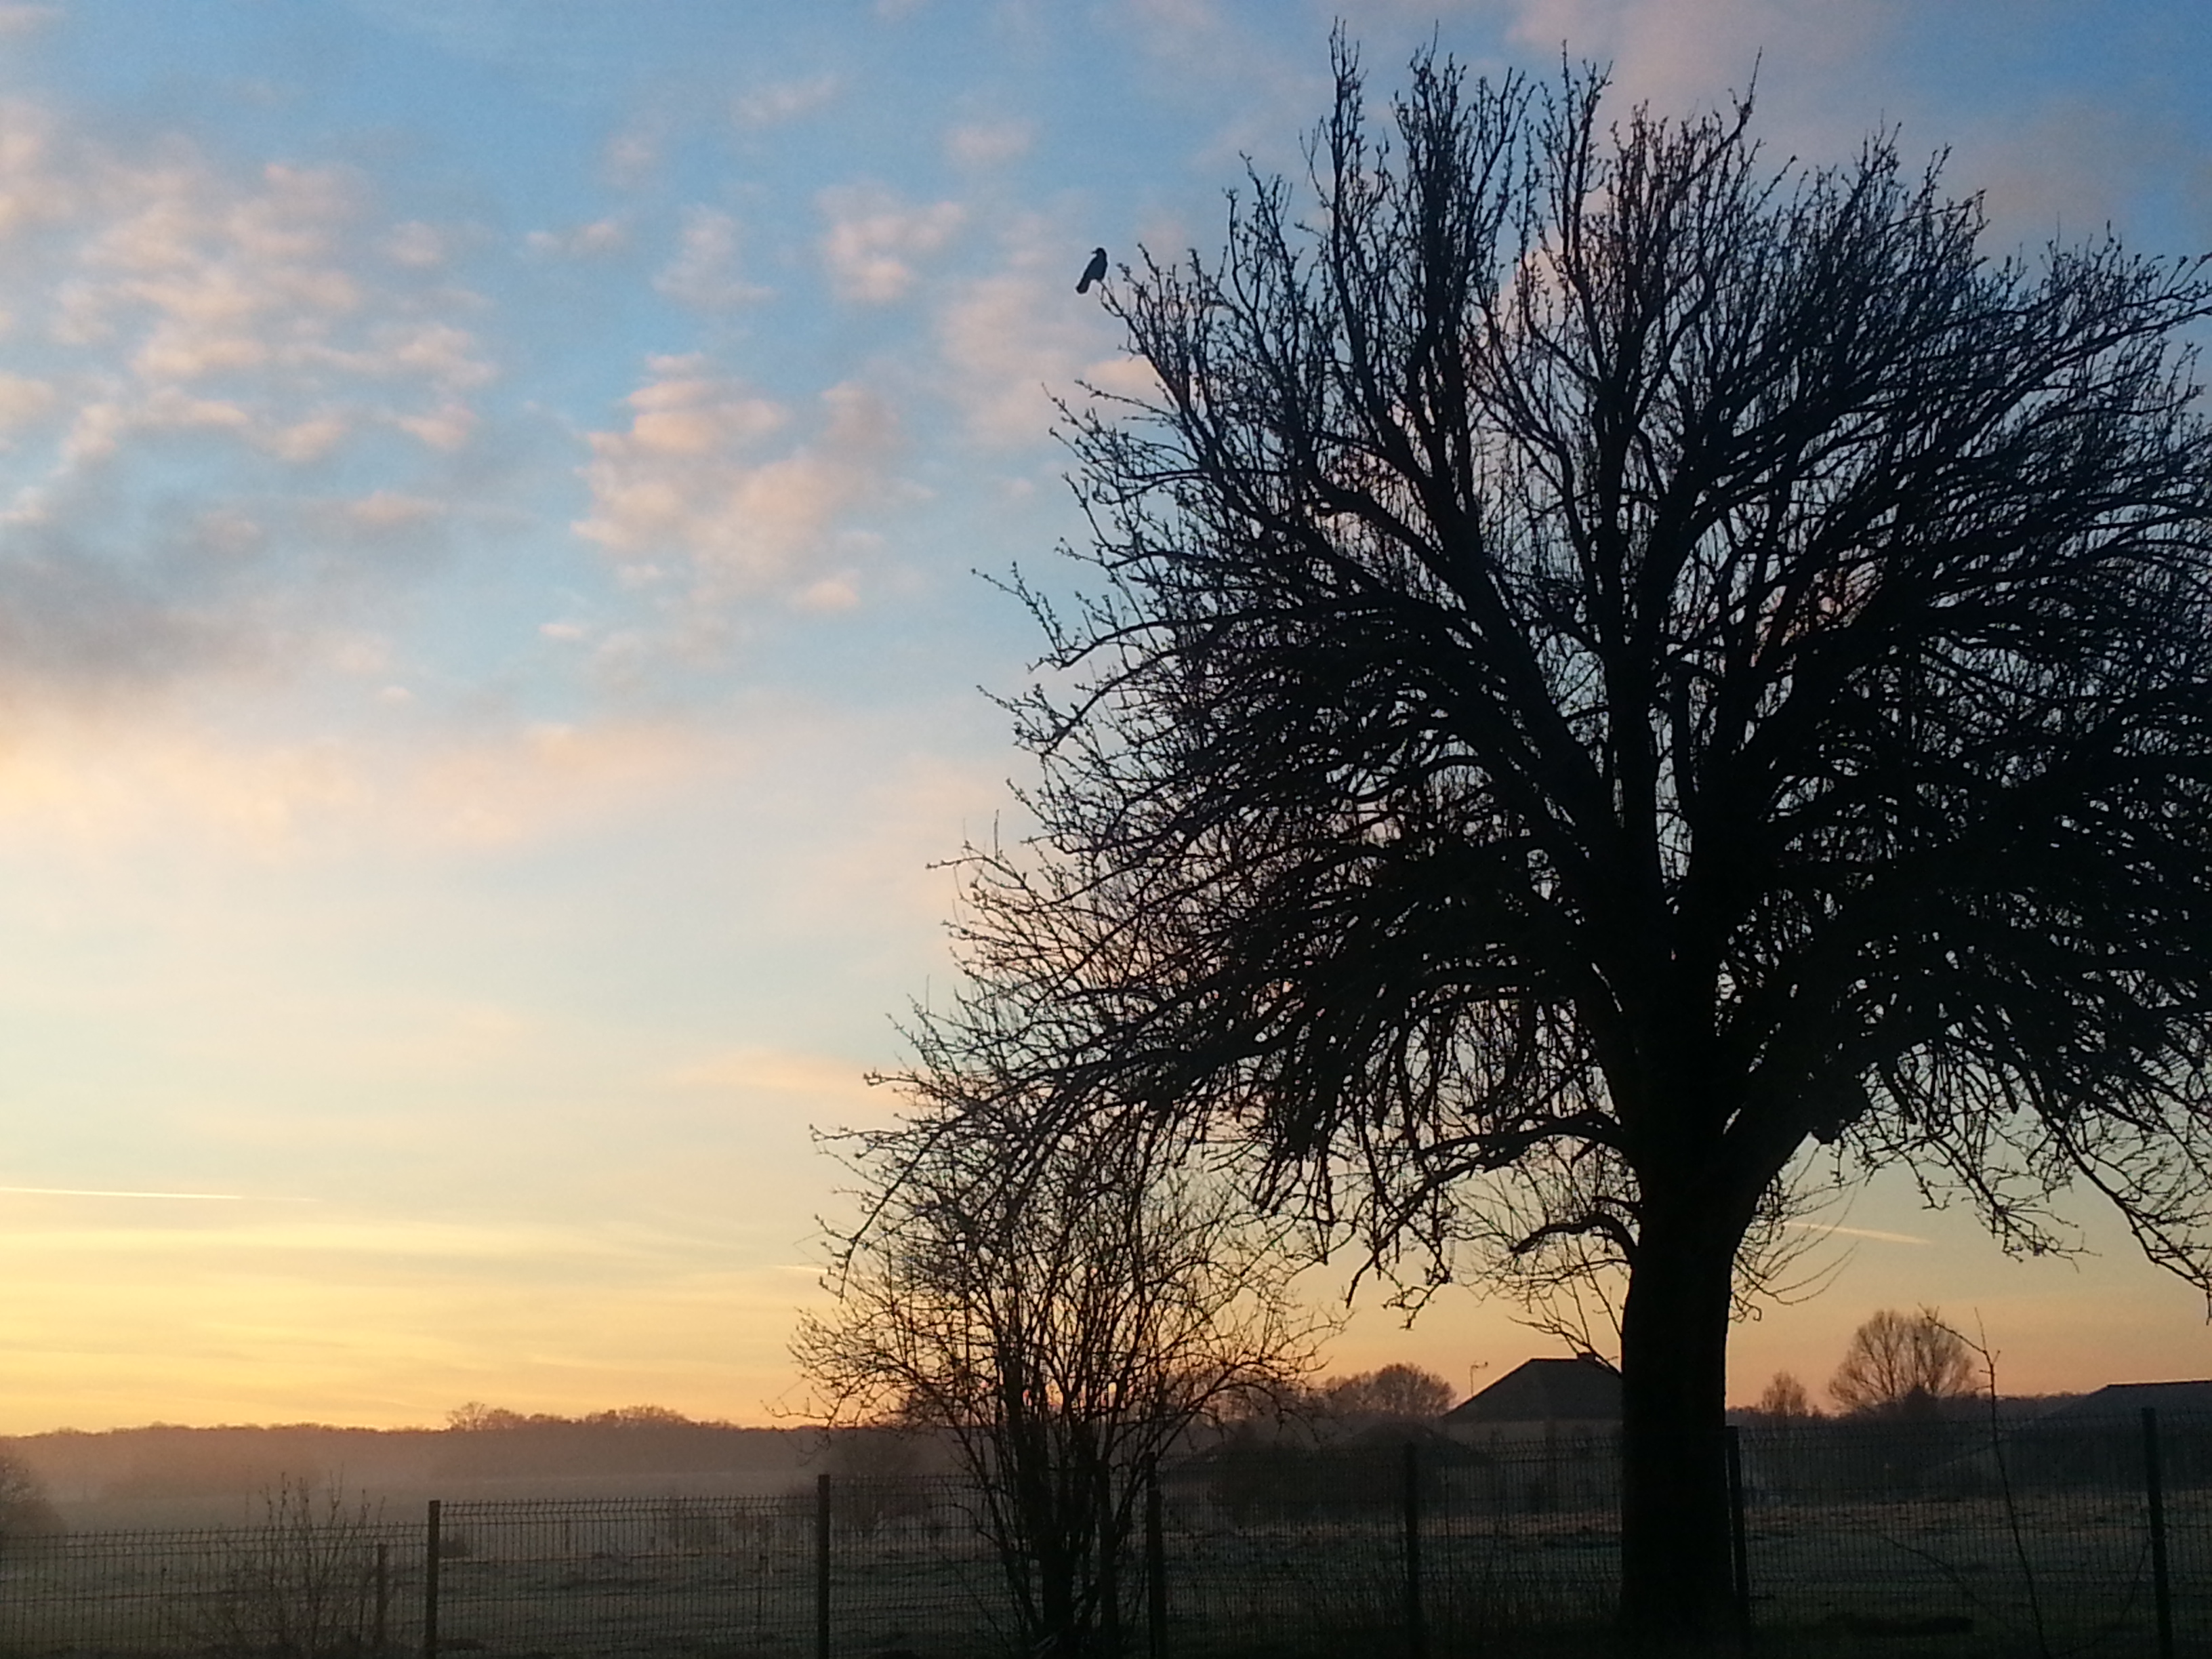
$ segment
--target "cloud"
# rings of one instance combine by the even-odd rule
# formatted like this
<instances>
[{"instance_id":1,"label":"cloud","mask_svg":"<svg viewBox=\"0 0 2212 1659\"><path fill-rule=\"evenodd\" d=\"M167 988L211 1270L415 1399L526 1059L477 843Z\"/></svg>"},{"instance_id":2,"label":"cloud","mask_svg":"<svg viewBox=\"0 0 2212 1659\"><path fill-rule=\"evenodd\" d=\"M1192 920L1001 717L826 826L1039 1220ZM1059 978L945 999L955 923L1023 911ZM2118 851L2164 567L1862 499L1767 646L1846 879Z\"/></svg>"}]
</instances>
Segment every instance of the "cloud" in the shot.
<instances>
[{"instance_id":1,"label":"cloud","mask_svg":"<svg viewBox=\"0 0 2212 1659\"><path fill-rule=\"evenodd\" d=\"M483 732L383 732L286 742L241 738L178 719L17 719L0 754L0 842L13 849L46 841L79 854L197 840L261 859L337 854L362 847L473 852L544 842L620 815L638 813L744 764L744 745L676 721L520 722Z\"/></svg>"},{"instance_id":2,"label":"cloud","mask_svg":"<svg viewBox=\"0 0 2212 1659\"><path fill-rule=\"evenodd\" d=\"M1107 356L1116 336L1093 301L1078 297L1073 290L1088 248L1079 240L1039 219L1016 227L1000 270L959 285L939 312L936 331L951 395L964 413L970 435L989 445L1012 447L1044 441L1055 418L1052 396L1075 394L1079 380L1118 390L1142 390L1145 378L1118 357Z\"/></svg>"},{"instance_id":3,"label":"cloud","mask_svg":"<svg viewBox=\"0 0 2212 1659\"><path fill-rule=\"evenodd\" d=\"M1893 0L1864 0L1842 6L1815 0L1509 0L1507 37L1540 61L1555 61L1563 46L1575 58L1608 64L1623 106L1646 100L1662 114L1691 114L1749 89L1756 65L1763 88L1761 129L1790 146L1809 143L1814 153L1854 142L1877 112L1832 107L1863 96L1865 66L1879 50L1899 12ZM1495 0L1486 0L1477 9L1495 15Z\"/></svg>"},{"instance_id":4,"label":"cloud","mask_svg":"<svg viewBox=\"0 0 2212 1659\"><path fill-rule=\"evenodd\" d=\"M705 599L777 589L803 600L872 540L847 520L883 500L889 490L888 465L899 441L895 417L878 395L854 383L840 384L823 393L811 434L799 435L793 410L714 372L703 356L651 359L648 380L626 400L631 412L627 429L590 434L592 459L582 471L592 494L592 513L573 527L629 568L673 556L687 562Z\"/></svg>"},{"instance_id":5,"label":"cloud","mask_svg":"<svg viewBox=\"0 0 2212 1659\"><path fill-rule=\"evenodd\" d=\"M980 168L1004 165L1028 153L1036 137L1035 125L1028 121L1009 119L998 121L961 124L948 130L944 142L947 156L958 166Z\"/></svg>"},{"instance_id":6,"label":"cloud","mask_svg":"<svg viewBox=\"0 0 2212 1659\"><path fill-rule=\"evenodd\" d=\"M419 220L396 226L384 241L386 256L398 264L418 270L435 268L444 264L447 257L447 238L436 228Z\"/></svg>"},{"instance_id":7,"label":"cloud","mask_svg":"<svg viewBox=\"0 0 2212 1659\"><path fill-rule=\"evenodd\" d=\"M941 250L964 221L964 210L950 201L910 206L881 186L862 185L830 187L819 194L817 204L830 223L822 241L823 257L838 297L866 304L885 304L902 299L917 279L912 261Z\"/></svg>"},{"instance_id":8,"label":"cloud","mask_svg":"<svg viewBox=\"0 0 2212 1659\"><path fill-rule=\"evenodd\" d=\"M497 373L475 329L483 302L452 283L447 237L422 219L381 214L366 182L344 167L221 164L173 135L122 147L33 104L0 102L0 243L15 331L1 384L0 694L15 711L44 696L71 700L148 696L186 678L295 666L348 609L421 565L419 533L398 559L383 544L394 502L429 501L415 469L472 442L478 398ZM362 471L361 512L340 513L307 477L349 465ZM391 441L396 434L423 447L420 460Z\"/></svg>"},{"instance_id":9,"label":"cloud","mask_svg":"<svg viewBox=\"0 0 2212 1659\"><path fill-rule=\"evenodd\" d=\"M392 393L418 386L439 400L484 386L495 373L471 331L432 312L432 307L465 307L471 300L449 290L376 288L365 278L364 251L377 246L396 264L427 272L444 262L443 240L420 221L379 231L354 179L339 170L270 164L245 181L227 175L173 143L147 163L89 158L73 191L84 234L52 295L49 334L118 369L126 418L188 388L220 387L244 414L249 435L294 419L286 405L341 392L390 412Z\"/></svg>"},{"instance_id":10,"label":"cloud","mask_svg":"<svg viewBox=\"0 0 2212 1659\"><path fill-rule=\"evenodd\" d=\"M813 112L832 100L842 91L842 82L835 73L824 72L811 76L769 83L740 94L734 104L733 115L739 126L757 130L783 125Z\"/></svg>"},{"instance_id":11,"label":"cloud","mask_svg":"<svg viewBox=\"0 0 2212 1659\"><path fill-rule=\"evenodd\" d=\"M615 252L628 245L628 229L619 219L605 218L557 232L540 230L527 233L524 246L532 255L584 258Z\"/></svg>"},{"instance_id":12,"label":"cloud","mask_svg":"<svg viewBox=\"0 0 2212 1659\"><path fill-rule=\"evenodd\" d=\"M634 188L644 182L659 161L661 141L654 132L634 129L612 135L605 146L602 164L609 180L622 188Z\"/></svg>"},{"instance_id":13,"label":"cloud","mask_svg":"<svg viewBox=\"0 0 2212 1659\"><path fill-rule=\"evenodd\" d=\"M0 3L0 37L16 37L37 33L59 19L63 13L58 6L24 3Z\"/></svg>"},{"instance_id":14,"label":"cloud","mask_svg":"<svg viewBox=\"0 0 2212 1659\"><path fill-rule=\"evenodd\" d=\"M695 205L686 210L678 252L673 261L655 278L655 289L682 304L706 311L727 309L771 297L771 289L744 280L739 270L740 225L731 215L717 210Z\"/></svg>"},{"instance_id":15,"label":"cloud","mask_svg":"<svg viewBox=\"0 0 2212 1659\"><path fill-rule=\"evenodd\" d=\"M29 424L52 409L56 402L55 389L52 383L0 371L0 434L10 434Z\"/></svg>"}]
</instances>

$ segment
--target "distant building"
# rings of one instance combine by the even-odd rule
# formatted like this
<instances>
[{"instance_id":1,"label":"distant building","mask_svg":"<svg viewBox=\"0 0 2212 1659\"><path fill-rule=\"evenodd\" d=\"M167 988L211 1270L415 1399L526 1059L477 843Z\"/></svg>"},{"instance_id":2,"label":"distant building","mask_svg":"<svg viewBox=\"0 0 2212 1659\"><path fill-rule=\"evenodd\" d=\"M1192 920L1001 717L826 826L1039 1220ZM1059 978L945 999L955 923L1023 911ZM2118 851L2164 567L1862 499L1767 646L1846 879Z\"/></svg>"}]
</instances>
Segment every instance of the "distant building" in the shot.
<instances>
[{"instance_id":1,"label":"distant building","mask_svg":"<svg viewBox=\"0 0 2212 1659\"><path fill-rule=\"evenodd\" d=\"M2142 1409L2156 1409L2161 1416L2193 1416L2212 1419L2212 1380L2111 1384L2071 1401L2039 1417L2038 1423L2064 1425L2097 1424L2124 1419L2131 1424L2139 1423Z\"/></svg>"},{"instance_id":2,"label":"distant building","mask_svg":"<svg viewBox=\"0 0 2212 1659\"><path fill-rule=\"evenodd\" d=\"M1621 1378L1617 1370L1592 1356L1571 1358L1529 1358L1444 1415L1438 1425L1462 1443L1479 1444L1498 1440L1595 1437L1617 1432L1621 1421Z\"/></svg>"},{"instance_id":3,"label":"distant building","mask_svg":"<svg viewBox=\"0 0 2212 1659\"><path fill-rule=\"evenodd\" d=\"M1456 1443L1480 1451L1492 1462L1483 1500L1501 1509L1531 1512L1599 1511L1618 1507L1617 1460L1609 1448L1587 1443L1616 1440L1621 1422L1621 1378L1613 1367L1588 1356L1573 1358L1528 1359L1440 1419L1437 1426Z\"/></svg>"}]
</instances>

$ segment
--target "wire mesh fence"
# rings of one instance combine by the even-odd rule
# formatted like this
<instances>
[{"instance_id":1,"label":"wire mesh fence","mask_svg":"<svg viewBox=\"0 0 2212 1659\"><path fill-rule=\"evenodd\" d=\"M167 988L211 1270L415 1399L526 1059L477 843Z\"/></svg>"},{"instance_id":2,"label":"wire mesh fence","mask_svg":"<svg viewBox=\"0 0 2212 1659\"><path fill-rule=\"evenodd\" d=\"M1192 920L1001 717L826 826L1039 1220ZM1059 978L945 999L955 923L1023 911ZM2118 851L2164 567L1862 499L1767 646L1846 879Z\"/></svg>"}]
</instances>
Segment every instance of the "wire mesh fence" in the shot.
<instances>
[{"instance_id":1,"label":"wire mesh fence","mask_svg":"<svg viewBox=\"0 0 2212 1659\"><path fill-rule=\"evenodd\" d=\"M304 1530L295 1526L50 1534L0 1541L0 1650L21 1655L137 1654L328 1655L419 1651L425 1528L356 1519Z\"/></svg>"},{"instance_id":2,"label":"wire mesh fence","mask_svg":"<svg viewBox=\"0 0 2212 1659\"><path fill-rule=\"evenodd\" d=\"M1018 1652L1006 1569L988 1542L978 1494L958 1480L818 1480L783 1496L447 1503L410 1524L301 1509L279 1525L191 1532L86 1533L0 1540L0 1653L18 1656L203 1655L204 1659L333 1659L475 1654L515 1659L687 1654L714 1659L859 1659ZM1743 1429L1735 1437L1738 1584L1747 1651L1819 1658L1864 1652L2085 1659L2168 1654L2212 1659L2212 1419L2156 1423L1826 1425ZM1434 1437L1322 1452L1239 1443L1164 1468L1115 1574L1112 1628L1129 1656L1498 1656L1597 1653L1606 1646L1619 1589L1619 1443L1537 1433L1470 1444Z\"/></svg>"}]
</instances>

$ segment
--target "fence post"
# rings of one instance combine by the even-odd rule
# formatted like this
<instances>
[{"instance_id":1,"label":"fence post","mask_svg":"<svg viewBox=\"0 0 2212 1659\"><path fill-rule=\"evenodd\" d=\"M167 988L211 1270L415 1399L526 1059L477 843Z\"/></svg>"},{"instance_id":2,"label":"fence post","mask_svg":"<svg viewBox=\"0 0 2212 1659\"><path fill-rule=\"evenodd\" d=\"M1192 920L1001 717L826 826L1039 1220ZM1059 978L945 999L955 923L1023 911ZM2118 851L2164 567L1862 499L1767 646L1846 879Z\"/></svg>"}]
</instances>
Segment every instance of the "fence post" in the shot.
<instances>
[{"instance_id":1,"label":"fence post","mask_svg":"<svg viewBox=\"0 0 2212 1659\"><path fill-rule=\"evenodd\" d=\"M441 1500L431 1499L428 1504L426 1535L422 1650L423 1659L437 1659L439 1643L438 1624L441 1552Z\"/></svg>"},{"instance_id":2,"label":"fence post","mask_svg":"<svg viewBox=\"0 0 2212 1659\"><path fill-rule=\"evenodd\" d=\"M1730 1534L1733 1585L1740 1635L1747 1642L1752 1630L1753 1619L1741 1460L1740 1427L1731 1425L1724 1428L1726 1468L1730 1507Z\"/></svg>"},{"instance_id":3,"label":"fence post","mask_svg":"<svg viewBox=\"0 0 2212 1659\"><path fill-rule=\"evenodd\" d=\"M2148 1502L2153 1581L2159 1659L2173 1659L2174 1649L2163 1498L2161 1463L2155 1408L2146 1407L2142 1411L2146 1494Z\"/></svg>"},{"instance_id":4,"label":"fence post","mask_svg":"<svg viewBox=\"0 0 2212 1659\"><path fill-rule=\"evenodd\" d=\"M1419 1480L1419 1448L1410 1440L1403 1446L1403 1516L1407 1645L1407 1659L1425 1659L1426 1645L1421 1590Z\"/></svg>"},{"instance_id":5,"label":"fence post","mask_svg":"<svg viewBox=\"0 0 2212 1659\"><path fill-rule=\"evenodd\" d=\"M1168 1604L1164 1556L1163 1504L1157 1452L1146 1460L1145 1546L1147 1604L1147 1659L1165 1659L1167 1650L1167 1620Z\"/></svg>"},{"instance_id":6,"label":"fence post","mask_svg":"<svg viewBox=\"0 0 2212 1659\"><path fill-rule=\"evenodd\" d=\"M1121 1659L1121 1644L1118 1575L1120 1539L1115 1526L1117 1512L1114 1498L1112 1467L1101 1462L1097 1506L1098 1585L1101 1639L1104 1652L1114 1659Z\"/></svg>"},{"instance_id":7,"label":"fence post","mask_svg":"<svg viewBox=\"0 0 2212 1659\"><path fill-rule=\"evenodd\" d=\"M816 1592L817 1659L830 1659L831 1607L830 1571L831 1560L830 1475L825 1472L817 1476L816 1527Z\"/></svg>"},{"instance_id":8,"label":"fence post","mask_svg":"<svg viewBox=\"0 0 2212 1659\"><path fill-rule=\"evenodd\" d=\"M376 1546L374 1572L374 1616L373 1630L373 1644L375 1653L381 1658L387 1646L389 1588L389 1546L386 1540L379 1540Z\"/></svg>"}]
</instances>

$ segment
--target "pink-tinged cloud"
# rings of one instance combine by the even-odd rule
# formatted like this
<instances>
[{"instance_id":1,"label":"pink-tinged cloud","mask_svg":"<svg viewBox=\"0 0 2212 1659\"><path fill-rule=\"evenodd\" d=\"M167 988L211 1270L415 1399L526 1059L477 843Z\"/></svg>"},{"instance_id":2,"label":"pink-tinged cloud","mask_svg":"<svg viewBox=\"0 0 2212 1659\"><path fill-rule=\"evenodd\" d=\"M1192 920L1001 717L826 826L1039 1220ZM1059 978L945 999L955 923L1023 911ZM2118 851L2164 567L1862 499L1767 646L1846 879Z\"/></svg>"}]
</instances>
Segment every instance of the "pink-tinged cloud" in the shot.
<instances>
[{"instance_id":1,"label":"pink-tinged cloud","mask_svg":"<svg viewBox=\"0 0 2212 1659\"><path fill-rule=\"evenodd\" d=\"M772 290L744 277L741 257L742 228L730 214L716 210L696 205L687 210L677 253L655 280L655 286L662 294L691 308L712 312L755 303L772 296Z\"/></svg>"},{"instance_id":2,"label":"pink-tinged cloud","mask_svg":"<svg viewBox=\"0 0 2212 1659\"><path fill-rule=\"evenodd\" d=\"M951 201L911 205L879 185L858 185L833 187L820 193L817 202L829 225L822 239L822 256L838 297L865 304L886 304L905 297L918 279L917 263L943 250L967 218L964 209Z\"/></svg>"},{"instance_id":3,"label":"pink-tinged cloud","mask_svg":"<svg viewBox=\"0 0 2212 1659\"><path fill-rule=\"evenodd\" d=\"M698 595L708 601L765 591L822 599L824 578L845 579L844 564L871 543L850 521L884 500L890 489L888 467L898 445L897 423L887 404L867 388L849 383L829 388L804 436L794 410L714 373L703 357L653 359L647 382L627 399L631 413L628 429L591 434L592 460L582 471L592 493L592 513L574 527L626 566L653 565L672 557L690 567Z\"/></svg>"}]
</instances>

